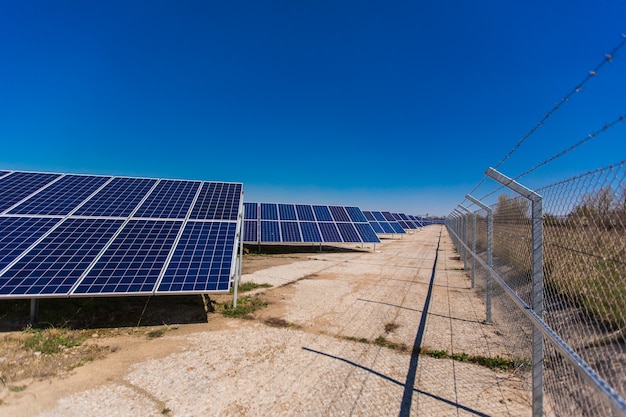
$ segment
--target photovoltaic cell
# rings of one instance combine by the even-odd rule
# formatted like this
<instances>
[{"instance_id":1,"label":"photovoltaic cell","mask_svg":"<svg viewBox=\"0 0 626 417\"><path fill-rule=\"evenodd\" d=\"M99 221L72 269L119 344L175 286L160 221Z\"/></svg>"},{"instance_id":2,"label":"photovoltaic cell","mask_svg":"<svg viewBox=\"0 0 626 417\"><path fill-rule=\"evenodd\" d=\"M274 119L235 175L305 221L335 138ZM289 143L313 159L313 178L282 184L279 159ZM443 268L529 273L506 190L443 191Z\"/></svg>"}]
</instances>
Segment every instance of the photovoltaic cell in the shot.
<instances>
[{"instance_id":1,"label":"photovoltaic cell","mask_svg":"<svg viewBox=\"0 0 626 417\"><path fill-rule=\"evenodd\" d=\"M352 223L337 222L336 224L344 242L361 242L361 239L355 228Z\"/></svg>"},{"instance_id":2,"label":"photovoltaic cell","mask_svg":"<svg viewBox=\"0 0 626 417\"><path fill-rule=\"evenodd\" d=\"M32 173L25 172L15 172L0 179L0 213L4 212L11 207L33 193L46 185L60 176L60 174Z\"/></svg>"},{"instance_id":3,"label":"photovoltaic cell","mask_svg":"<svg viewBox=\"0 0 626 417\"><path fill-rule=\"evenodd\" d=\"M147 198L138 210L133 217L156 218L185 218L193 201L201 182L191 181L169 180L161 180Z\"/></svg>"},{"instance_id":4,"label":"photovoltaic cell","mask_svg":"<svg viewBox=\"0 0 626 417\"><path fill-rule=\"evenodd\" d=\"M8 265L56 224L61 220L57 218L41 218L19 217L0 217L0 271L4 269Z\"/></svg>"},{"instance_id":5,"label":"photovoltaic cell","mask_svg":"<svg viewBox=\"0 0 626 417\"><path fill-rule=\"evenodd\" d=\"M278 204L278 205L280 220L297 220L295 208L296 207L292 204Z\"/></svg>"},{"instance_id":6,"label":"photovoltaic cell","mask_svg":"<svg viewBox=\"0 0 626 417\"><path fill-rule=\"evenodd\" d=\"M385 219L386 220L390 222L396 221L392 214L389 212L381 212Z\"/></svg>"},{"instance_id":7,"label":"photovoltaic cell","mask_svg":"<svg viewBox=\"0 0 626 417\"><path fill-rule=\"evenodd\" d=\"M324 242L341 242L343 241L336 227L335 223L327 222L318 223Z\"/></svg>"},{"instance_id":8,"label":"photovoltaic cell","mask_svg":"<svg viewBox=\"0 0 626 417\"><path fill-rule=\"evenodd\" d=\"M278 220L278 217L277 204L269 203L261 203L261 220Z\"/></svg>"},{"instance_id":9,"label":"photovoltaic cell","mask_svg":"<svg viewBox=\"0 0 626 417\"><path fill-rule=\"evenodd\" d=\"M261 242L280 242L281 240L280 232L279 227L279 221L271 221L261 220Z\"/></svg>"},{"instance_id":10,"label":"photovoltaic cell","mask_svg":"<svg viewBox=\"0 0 626 417\"><path fill-rule=\"evenodd\" d=\"M258 220L244 220L244 232L243 234L244 238L244 242L258 242Z\"/></svg>"},{"instance_id":11,"label":"photovoltaic cell","mask_svg":"<svg viewBox=\"0 0 626 417\"><path fill-rule=\"evenodd\" d=\"M156 182L154 179L130 178L124 177L116 177L83 205L74 213L75 215L86 216L113 217L128 217Z\"/></svg>"},{"instance_id":12,"label":"photovoltaic cell","mask_svg":"<svg viewBox=\"0 0 626 417\"><path fill-rule=\"evenodd\" d=\"M300 222L303 240L305 242L322 242L322 238L320 232L318 228L317 223L305 221L306 222Z\"/></svg>"},{"instance_id":13,"label":"photovoltaic cell","mask_svg":"<svg viewBox=\"0 0 626 417\"><path fill-rule=\"evenodd\" d=\"M0 277L0 294L7 295L36 295L40 296L68 294L82 274L121 226L123 220L97 219L78 219L68 218L30 251L21 258Z\"/></svg>"},{"instance_id":14,"label":"photovoltaic cell","mask_svg":"<svg viewBox=\"0 0 626 417\"><path fill-rule=\"evenodd\" d=\"M404 229L402 227L398 222L391 222L389 223L393 229L395 233L402 234L406 233Z\"/></svg>"},{"instance_id":15,"label":"photovoltaic cell","mask_svg":"<svg viewBox=\"0 0 626 417\"><path fill-rule=\"evenodd\" d=\"M397 233L389 222L385 222L383 221L384 222L379 222L379 224L383 229L384 233L390 234Z\"/></svg>"},{"instance_id":16,"label":"photovoltaic cell","mask_svg":"<svg viewBox=\"0 0 626 417\"><path fill-rule=\"evenodd\" d=\"M197 200L192 210L190 217L192 219L221 220L229 220L236 221L238 215L242 188L242 184L238 183L226 183L204 182Z\"/></svg>"},{"instance_id":17,"label":"photovoltaic cell","mask_svg":"<svg viewBox=\"0 0 626 417\"><path fill-rule=\"evenodd\" d=\"M244 202L244 219L253 220L258 220L258 205L259 204L255 203Z\"/></svg>"},{"instance_id":18,"label":"photovoltaic cell","mask_svg":"<svg viewBox=\"0 0 626 417\"><path fill-rule=\"evenodd\" d=\"M298 218L301 221L315 221L315 218L312 207L309 205L296 205L296 210Z\"/></svg>"},{"instance_id":19,"label":"photovoltaic cell","mask_svg":"<svg viewBox=\"0 0 626 417\"><path fill-rule=\"evenodd\" d=\"M282 221L280 222L282 241L285 242L302 242L302 238L300 232L299 225L298 227L298 222L292 221Z\"/></svg>"},{"instance_id":20,"label":"photovoltaic cell","mask_svg":"<svg viewBox=\"0 0 626 417\"><path fill-rule=\"evenodd\" d=\"M191 221L187 223L157 290L157 293L177 292L195 292L228 291L230 286L236 226L235 222L195 222Z\"/></svg>"},{"instance_id":21,"label":"photovoltaic cell","mask_svg":"<svg viewBox=\"0 0 626 417\"><path fill-rule=\"evenodd\" d=\"M107 181L111 178L109 177L75 175L65 175L54 183L8 212L8 214L62 215L67 215L84 200L92 194Z\"/></svg>"},{"instance_id":22,"label":"photovoltaic cell","mask_svg":"<svg viewBox=\"0 0 626 417\"><path fill-rule=\"evenodd\" d=\"M72 294L130 294L151 293L154 289L158 278L176 238L178 232L182 226L183 221L130 220L75 289Z\"/></svg>"},{"instance_id":23,"label":"photovoltaic cell","mask_svg":"<svg viewBox=\"0 0 626 417\"><path fill-rule=\"evenodd\" d=\"M333 221L333 217L331 215L329 208L325 206L314 205L313 208L317 221Z\"/></svg>"}]
</instances>

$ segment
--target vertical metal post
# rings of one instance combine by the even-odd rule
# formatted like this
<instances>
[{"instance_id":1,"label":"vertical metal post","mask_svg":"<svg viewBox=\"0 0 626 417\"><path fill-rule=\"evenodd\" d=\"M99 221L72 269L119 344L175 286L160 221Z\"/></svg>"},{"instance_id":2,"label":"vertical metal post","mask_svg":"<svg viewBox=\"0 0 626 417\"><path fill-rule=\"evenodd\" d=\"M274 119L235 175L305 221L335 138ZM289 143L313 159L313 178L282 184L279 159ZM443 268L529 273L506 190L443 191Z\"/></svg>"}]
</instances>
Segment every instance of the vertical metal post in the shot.
<instances>
[{"instance_id":1,"label":"vertical metal post","mask_svg":"<svg viewBox=\"0 0 626 417\"><path fill-rule=\"evenodd\" d=\"M460 208L467 212L470 217L471 215L472 223L472 232L471 230L472 238L472 247L471 268L471 289L475 289L475 273L476 261L474 255L476 255L476 215L470 210L462 205L459 205Z\"/></svg>"},{"instance_id":2,"label":"vertical metal post","mask_svg":"<svg viewBox=\"0 0 626 417\"><path fill-rule=\"evenodd\" d=\"M487 265L491 268L493 267L492 250L493 224L493 212L492 208L471 196L466 194L466 198L486 211L487 211ZM486 273L486 284L487 288L486 295L486 317L485 324L492 324L492 277L490 273Z\"/></svg>"},{"instance_id":3,"label":"vertical metal post","mask_svg":"<svg viewBox=\"0 0 626 417\"><path fill-rule=\"evenodd\" d=\"M532 310L541 318L543 318L543 230L542 197L538 194L492 168L490 168L484 173L488 176L517 193L526 198L532 202L532 275L533 288L532 293ZM533 388L532 397L532 401L533 417L543 417L543 335L537 326L533 326L532 379Z\"/></svg>"},{"instance_id":4,"label":"vertical metal post","mask_svg":"<svg viewBox=\"0 0 626 417\"><path fill-rule=\"evenodd\" d=\"M34 324L37 316L38 314L39 304L39 300L35 298L31 298L30 301L30 324Z\"/></svg>"}]
</instances>

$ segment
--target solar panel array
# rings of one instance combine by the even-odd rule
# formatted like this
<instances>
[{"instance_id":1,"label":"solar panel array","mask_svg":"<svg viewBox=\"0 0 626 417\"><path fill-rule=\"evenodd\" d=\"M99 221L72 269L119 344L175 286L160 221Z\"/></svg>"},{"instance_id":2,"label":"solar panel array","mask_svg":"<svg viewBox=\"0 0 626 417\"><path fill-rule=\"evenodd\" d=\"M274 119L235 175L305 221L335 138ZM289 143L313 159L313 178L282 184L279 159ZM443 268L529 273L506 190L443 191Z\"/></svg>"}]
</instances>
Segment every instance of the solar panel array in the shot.
<instances>
[{"instance_id":1,"label":"solar panel array","mask_svg":"<svg viewBox=\"0 0 626 417\"><path fill-rule=\"evenodd\" d=\"M377 234L405 234L406 232L404 228L395 220L393 216L390 212L372 211L363 211L364 215L373 229Z\"/></svg>"},{"instance_id":2,"label":"solar panel array","mask_svg":"<svg viewBox=\"0 0 626 417\"><path fill-rule=\"evenodd\" d=\"M379 243L380 241L364 215L358 207L267 203L245 202L244 228L243 241L249 243Z\"/></svg>"},{"instance_id":3,"label":"solar panel array","mask_svg":"<svg viewBox=\"0 0 626 417\"><path fill-rule=\"evenodd\" d=\"M237 243L243 204L241 183L233 183L26 172L0 171L0 298L35 298L48 297L203 293L229 291L234 274Z\"/></svg>"}]
</instances>

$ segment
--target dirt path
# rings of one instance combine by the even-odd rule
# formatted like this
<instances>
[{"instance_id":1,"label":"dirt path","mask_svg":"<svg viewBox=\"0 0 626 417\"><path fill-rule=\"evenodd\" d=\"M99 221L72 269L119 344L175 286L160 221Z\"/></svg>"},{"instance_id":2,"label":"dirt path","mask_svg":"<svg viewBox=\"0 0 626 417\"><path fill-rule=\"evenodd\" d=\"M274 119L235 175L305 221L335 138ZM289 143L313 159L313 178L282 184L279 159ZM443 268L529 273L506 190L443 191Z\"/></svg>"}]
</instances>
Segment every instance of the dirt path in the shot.
<instances>
[{"instance_id":1,"label":"dirt path","mask_svg":"<svg viewBox=\"0 0 626 417\"><path fill-rule=\"evenodd\" d=\"M399 239L389 239L376 247L376 251L311 254L249 270L242 280L274 285L271 289L255 290L271 305L256 312L254 320L239 320L213 316L208 324L181 325L155 340L130 335L96 341L116 348L105 358L76 369L64 378L30 383L25 391L11 393L0 408L1 416L189 416L212 415L236 416L437 415L530 415L528 396L515 373L452 360L450 354L504 356L503 343L490 326L484 324L484 305L469 287L469 281L453 251L451 242L441 226L432 226ZM446 353L445 358L413 354L417 350Z\"/></svg>"}]
</instances>

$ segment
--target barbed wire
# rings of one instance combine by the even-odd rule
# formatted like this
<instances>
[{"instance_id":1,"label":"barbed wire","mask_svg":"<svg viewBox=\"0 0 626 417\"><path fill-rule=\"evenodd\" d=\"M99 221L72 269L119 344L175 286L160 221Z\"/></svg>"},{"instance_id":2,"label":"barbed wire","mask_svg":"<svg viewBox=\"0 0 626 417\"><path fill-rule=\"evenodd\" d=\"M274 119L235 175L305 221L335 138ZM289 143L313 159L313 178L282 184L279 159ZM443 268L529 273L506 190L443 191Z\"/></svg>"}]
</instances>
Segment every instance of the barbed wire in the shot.
<instances>
[{"instance_id":1,"label":"barbed wire","mask_svg":"<svg viewBox=\"0 0 626 417\"><path fill-rule=\"evenodd\" d=\"M586 83L597 75L600 70L608 63L612 63L613 59L616 55L626 44L626 34L622 34L622 41L608 53L604 55L603 59L595 68L588 72L587 76L570 91L549 111L545 114L543 118L527 132L505 156L493 167L497 169L512 155L518 150L525 141L543 126L548 119L577 93L581 91ZM558 154L553 157L519 176L517 178L535 170L540 166L544 165L561 156L563 156ZM587 136L585 140L579 142L566 150L565 153L579 146L583 143L593 138L588 136L597 135L597 131ZM484 176L479 182L468 194L473 195L485 182L488 178ZM623 120L624 116L620 116L618 120L609 124L609 128ZM500 187L482 198L487 198L503 187ZM606 124L602 131L608 129ZM463 198L461 204L468 200Z\"/></svg>"}]
</instances>

